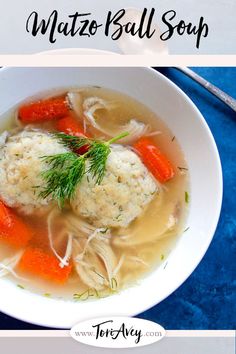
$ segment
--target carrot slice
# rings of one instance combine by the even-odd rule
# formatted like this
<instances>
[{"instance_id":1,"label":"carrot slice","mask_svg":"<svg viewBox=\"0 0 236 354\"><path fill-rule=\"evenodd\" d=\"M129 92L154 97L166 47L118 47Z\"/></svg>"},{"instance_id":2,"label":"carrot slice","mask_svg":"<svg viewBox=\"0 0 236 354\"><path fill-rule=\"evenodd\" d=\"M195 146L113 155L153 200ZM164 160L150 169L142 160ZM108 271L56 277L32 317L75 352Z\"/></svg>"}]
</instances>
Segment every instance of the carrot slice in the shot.
<instances>
[{"instance_id":1,"label":"carrot slice","mask_svg":"<svg viewBox=\"0 0 236 354\"><path fill-rule=\"evenodd\" d=\"M9 208L7 208L0 200L0 226L4 226L6 227L11 225L12 221Z\"/></svg>"},{"instance_id":2,"label":"carrot slice","mask_svg":"<svg viewBox=\"0 0 236 354\"><path fill-rule=\"evenodd\" d=\"M16 248L25 247L33 236L33 232L28 225L27 225L16 215L14 213L11 209L7 207L0 201L0 240Z\"/></svg>"},{"instance_id":3,"label":"carrot slice","mask_svg":"<svg viewBox=\"0 0 236 354\"><path fill-rule=\"evenodd\" d=\"M80 137L89 137L89 135L84 133L83 127L81 125L78 121L78 119L71 114L59 119L56 123L56 128L57 130L65 133L66 134L75 136ZM83 154L87 152L89 148L89 145L85 145L76 151L76 153L81 154L79 155Z\"/></svg>"},{"instance_id":4,"label":"carrot slice","mask_svg":"<svg viewBox=\"0 0 236 354\"><path fill-rule=\"evenodd\" d=\"M146 166L158 181L162 183L166 182L174 177L175 173L174 168L171 163L167 158L158 148L151 139L145 137L138 140L134 145L134 147L140 155L141 158Z\"/></svg>"},{"instance_id":5,"label":"carrot slice","mask_svg":"<svg viewBox=\"0 0 236 354\"><path fill-rule=\"evenodd\" d=\"M62 284L67 281L72 268L71 264L62 268L60 267L59 260L53 255L46 253L42 249L29 247L25 251L22 256L18 265L19 270L32 274L47 280Z\"/></svg>"},{"instance_id":6,"label":"carrot slice","mask_svg":"<svg viewBox=\"0 0 236 354\"><path fill-rule=\"evenodd\" d=\"M19 109L18 114L20 120L25 123L34 123L48 121L60 118L68 114L70 109L67 101L65 97L58 97L60 98L55 98L44 100L42 100L21 106Z\"/></svg>"},{"instance_id":7,"label":"carrot slice","mask_svg":"<svg viewBox=\"0 0 236 354\"><path fill-rule=\"evenodd\" d=\"M56 122L56 128L57 130L65 133L66 134L81 137L86 137L86 135L84 133L83 128L76 118L71 114L72 115L68 115L60 119Z\"/></svg>"}]
</instances>

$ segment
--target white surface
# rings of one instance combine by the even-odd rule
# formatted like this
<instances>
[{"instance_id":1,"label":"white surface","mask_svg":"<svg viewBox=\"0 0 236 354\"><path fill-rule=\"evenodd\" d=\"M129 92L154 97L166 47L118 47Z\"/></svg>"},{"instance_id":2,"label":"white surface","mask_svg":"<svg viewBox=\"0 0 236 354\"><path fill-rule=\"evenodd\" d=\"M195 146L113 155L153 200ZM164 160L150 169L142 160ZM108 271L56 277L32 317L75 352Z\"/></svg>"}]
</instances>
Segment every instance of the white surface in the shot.
<instances>
[{"instance_id":1,"label":"white surface","mask_svg":"<svg viewBox=\"0 0 236 354\"><path fill-rule=\"evenodd\" d=\"M167 42L171 54L236 54L236 28L235 24L236 0L143 0L120 0L116 2L108 0L89 0L85 1L79 0L42 0L38 1L26 0L17 1L13 0L0 0L0 54L19 54L34 53L52 49L65 48L91 48L119 52L117 43L104 35L103 31L98 31L95 37L59 37L55 45L48 42L47 36L34 38L27 33L25 29L26 20L31 12L35 11L39 12L41 18L48 17L52 10L57 9L59 12L59 18L63 21L68 20L68 15L78 11L79 13L92 12L94 18L104 23L108 10L116 11L123 7L128 7L147 8L155 7L156 11L156 21L160 26L163 32L167 28L161 21L161 17L164 12L173 9L177 11L177 16L173 23L176 24L182 19L188 22L198 23L200 16L204 16L206 22L209 24L210 30L208 38L202 40L200 50L195 49L195 37L191 36L175 36Z\"/></svg>"},{"instance_id":2,"label":"white surface","mask_svg":"<svg viewBox=\"0 0 236 354\"><path fill-rule=\"evenodd\" d=\"M219 333L214 337L208 337L204 336L195 338L189 337L187 333L177 337L173 336L169 336L158 342L144 347L122 349L110 349L88 346L74 341L70 338L57 338L52 338L52 331L50 331L50 338L45 338L43 334L41 334L42 339L34 336L43 332L34 330L33 337L22 338L19 334L17 339L15 338L16 334L11 333L11 338L1 338L1 349L2 353L13 354L19 353L30 354L34 353L35 354L50 353L63 354L67 353L72 354L122 354L193 354L235 354L235 336L227 337ZM17 333L22 334L22 330Z\"/></svg>"},{"instance_id":3,"label":"white surface","mask_svg":"<svg viewBox=\"0 0 236 354\"><path fill-rule=\"evenodd\" d=\"M219 157L214 140L206 123L198 110L185 94L166 78L154 70L145 68L10 68L0 70L0 115L21 100L45 90L76 85L98 85L117 90L130 95L144 103L165 121L179 141L185 154L190 171L191 185L191 203L189 216L187 224L190 228L180 239L177 246L168 258L167 266L162 265L137 285L116 295L96 301L76 302L50 299L33 294L25 290L18 289L16 285L4 279L0 280L1 297L0 310L20 319L45 326L58 327L70 327L81 320L102 316L117 315L121 316L126 315L130 316L141 312L163 300L185 281L195 268L205 253L214 234L220 212L222 196L222 175Z\"/></svg>"}]
</instances>

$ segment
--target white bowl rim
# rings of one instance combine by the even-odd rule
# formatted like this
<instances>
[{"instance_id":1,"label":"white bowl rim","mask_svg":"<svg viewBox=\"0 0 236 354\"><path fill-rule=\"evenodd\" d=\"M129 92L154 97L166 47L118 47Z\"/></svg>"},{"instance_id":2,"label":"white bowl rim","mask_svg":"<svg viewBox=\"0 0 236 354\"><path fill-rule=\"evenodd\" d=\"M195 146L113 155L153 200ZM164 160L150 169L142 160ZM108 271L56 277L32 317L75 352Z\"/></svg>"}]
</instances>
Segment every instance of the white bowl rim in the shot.
<instances>
[{"instance_id":1,"label":"white bowl rim","mask_svg":"<svg viewBox=\"0 0 236 354\"><path fill-rule=\"evenodd\" d=\"M223 196L223 179L222 168L219 153L213 136L204 118L199 110L189 97L172 81L161 73L152 68L146 67L139 67L144 70L151 71L153 74L166 82L171 87L180 94L191 107L204 127L214 152L214 157L218 175L217 185L218 187L218 196L217 205L214 205L215 211L215 216L212 225L211 230L209 231L207 239L201 252L198 253L198 256L194 264L186 271L185 275L180 282L163 296L157 303L154 296L149 300L142 304L134 301L131 308L128 313L122 312L122 315L131 316L135 316L149 309L158 304L168 297L182 285L193 272L199 264L207 251L215 233L220 216ZM65 322L68 324L69 320L59 323L56 324L54 320L49 318L43 320L31 319L30 312L22 312L19 307L18 314L10 309L0 309L0 311L12 317L21 321L25 321L32 324L45 327L59 328L64 329L72 326L65 325ZM5 72L13 68L11 67L3 67L0 71L0 76L3 71ZM33 294L35 296L39 296L43 298L41 295ZM46 298L43 300L52 300ZM100 315L95 317L101 317ZM103 299L98 300L102 301Z\"/></svg>"}]
</instances>

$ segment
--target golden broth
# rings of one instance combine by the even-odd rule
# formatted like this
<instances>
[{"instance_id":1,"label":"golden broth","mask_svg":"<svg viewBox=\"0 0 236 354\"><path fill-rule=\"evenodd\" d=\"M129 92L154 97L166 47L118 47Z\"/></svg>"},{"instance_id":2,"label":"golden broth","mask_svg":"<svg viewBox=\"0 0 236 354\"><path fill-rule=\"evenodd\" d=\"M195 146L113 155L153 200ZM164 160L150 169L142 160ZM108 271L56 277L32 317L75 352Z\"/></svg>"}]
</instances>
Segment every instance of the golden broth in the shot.
<instances>
[{"instance_id":1,"label":"golden broth","mask_svg":"<svg viewBox=\"0 0 236 354\"><path fill-rule=\"evenodd\" d=\"M151 137L160 149L169 159L175 167L176 176L164 185L160 193L156 194L153 200L144 211L142 215L132 222L127 229L118 229L112 231L111 245L118 261L123 257L123 263L119 272L119 285L121 289L136 283L146 274L162 263L166 261L167 256L174 247L178 237L183 230L187 209L186 197L185 193L188 189L188 176L186 162L180 146L177 140L162 120L160 119L144 105L129 97L120 93L97 87L89 87L81 89L83 98L94 96L110 101L115 105L110 112L99 111L96 115L97 121L115 134L117 128L133 119L149 124L152 132L159 132ZM27 274L18 274L25 279L13 280L25 288L47 296L60 297L72 299L74 293L85 293L85 299L88 295L97 296L97 292L87 293L88 287L80 281L74 270L67 284L63 286L55 285ZM46 250L50 249L47 233L47 214L39 217L19 215L36 230L34 237L31 241L31 245L39 247ZM1 131L16 128L20 124L15 120L15 111L5 115L8 122L2 125ZM0 253L1 259L13 253L12 249L1 244ZM54 129L52 123L35 124L34 127L50 130ZM65 238L57 245L58 253L63 254L66 244ZM167 225L171 222L170 215L174 215L179 221L168 231ZM104 137L92 128L88 127L91 134L97 137ZM60 218L61 220L72 211L66 209L61 212ZM111 293L104 291L99 295L104 296Z\"/></svg>"}]
</instances>

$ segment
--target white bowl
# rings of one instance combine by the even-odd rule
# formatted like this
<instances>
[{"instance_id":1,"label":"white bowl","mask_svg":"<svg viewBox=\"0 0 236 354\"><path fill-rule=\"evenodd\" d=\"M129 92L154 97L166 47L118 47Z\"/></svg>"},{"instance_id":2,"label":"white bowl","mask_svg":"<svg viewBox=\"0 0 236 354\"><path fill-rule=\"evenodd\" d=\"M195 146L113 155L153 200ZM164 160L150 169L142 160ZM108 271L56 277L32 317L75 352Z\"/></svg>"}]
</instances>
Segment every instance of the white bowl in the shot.
<instances>
[{"instance_id":1,"label":"white bowl","mask_svg":"<svg viewBox=\"0 0 236 354\"><path fill-rule=\"evenodd\" d=\"M193 271L204 255L213 237L220 213L222 198L222 173L220 161L216 145L207 124L198 110L188 97L175 85L158 72L148 68L8 68L0 70L0 115L17 103L28 97L50 89L68 86L98 85L117 90L127 94L142 102L155 112L165 121L179 141L185 154L190 171L191 185L191 205L186 227L190 227L189 231L183 234L177 245L168 258L168 264L164 270L164 264L150 274L137 285L111 297L87 302L78 302L50 299L17 288L15 284L5 279L0 279L0 289L1 295L0 310L19 319L40 325L61 328L68 328L81 320L110 315L130 316L138 314L163 300L182 284Z\"/></svg>"}]
</instances>

